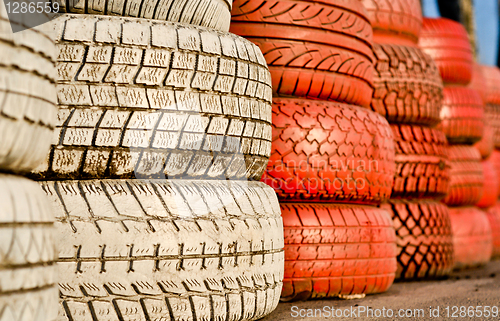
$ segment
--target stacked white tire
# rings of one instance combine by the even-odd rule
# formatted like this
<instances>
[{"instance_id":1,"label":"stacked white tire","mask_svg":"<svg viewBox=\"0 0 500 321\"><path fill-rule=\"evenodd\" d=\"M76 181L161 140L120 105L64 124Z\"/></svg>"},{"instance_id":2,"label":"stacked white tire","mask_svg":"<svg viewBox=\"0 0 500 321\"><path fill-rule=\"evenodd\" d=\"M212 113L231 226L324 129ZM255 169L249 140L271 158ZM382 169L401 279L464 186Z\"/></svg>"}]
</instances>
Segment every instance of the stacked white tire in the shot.
<instances>
[{"instance_id":1,"label":"stacked white tire","mask_svg":"<svg viewBox=\"0 0 500 321\"><path fill-rule=\"evenodd\" d=\"M0 4L0 208L0 320L19 321L55 321L57 317L57 300L56 269L57 253L54 235L54 216L49 202L38 184L21 176L39 165L47 156L55 123L56 110L55 71L54 63L56 48L45 28L28 29L17 33L12 32L11 25L25 28L22 21L9 20L4 4Z\"/></svg>"},{"instance_id":2,"label":"stacked white tire","mask_svg":"<svg viewBox=\"0 0 500 321\"><path fill-rule=\"evenodd\" d=\"M43 163L29 174L39 180L56 213L59 254L59 321L190 320L254 320L266 316L276 308L281 292L284 271L283 230L280 208L275 192L260 181L271 153L271 108L272 94L270 73L260 49L247 40L227 32L225 22L210 25L198 17L190 20L219 30L162 20L177 20L143 13L130 14L131 0L119 15L146 17L155 19L108 16L112 2L103 1L104 11L95 13L94 3L66 2L66 11L95 14L65 14L52 21L55 41L59 51L56 63L58 74L57 84L58 116L50 152ZM191 6L221 3L214 0L169 1L173 11L181 2ZM79 5L84 11L74 11Z\"/></svg>"}]
</instances>

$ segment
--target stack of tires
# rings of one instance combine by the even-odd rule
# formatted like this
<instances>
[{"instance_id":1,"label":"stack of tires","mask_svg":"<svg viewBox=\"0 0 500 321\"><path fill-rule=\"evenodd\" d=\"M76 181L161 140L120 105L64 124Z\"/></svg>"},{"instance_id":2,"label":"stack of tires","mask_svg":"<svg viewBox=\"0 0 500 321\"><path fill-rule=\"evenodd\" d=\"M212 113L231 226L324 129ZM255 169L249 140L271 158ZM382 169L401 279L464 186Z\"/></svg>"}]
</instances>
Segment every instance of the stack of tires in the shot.
<instances>
[{"instance_id":1,"label":"stack of tires","mask_svg":"<svg viewBox=\"0 0 500 321\"><path fill-rule=\"evenodd\" d=\"M492 237L490 225L485 213L474 205L489 206L496 199L496 195L482 194L485 187L485 181L490 180L492 166L486 161L483 169L481 153L472 145L482 139L485 121L484 94L474 89L481 80L475 80L472 86L467 86L473 78L474 69L472 51L467 32L461 24L442 18L437 19L424 19L423 28L419 43L420 47L435 60L444 83L444 97L439 128L445 133L450 144L449 155L451 165L450 178L450 189L443 201L449 208L453 234L455 268L472 267L487 263L490 259L492 252ZM486 189L492 191L488 181ZM475 79L480 78L480 74L476 72Z\"/></svg>"},{"instance_id":2,"label":"stack of tires","mask_svg":"<svg viewBox=\"0 0 500 321\"><path fill-rule=\"evenodd\" d=\"M263 55L256 45L227 31L229 27L231 2L215 0L173 1L161 2L67 2L60 8L67 12L52 21L58 52L56 64L58 73L57 83L58 118L49 156L31 175L39 180L56 213L59 250L59 321L120 320L253 320L269 314L277 306L282 287L284 261L283 228L276 192L260 181L271 152L271 78Z\"/></svg>"},{"instance_id":3,"label":"stack of tires","mask_svg":"<svg viewBox=\"0 0 500 321\"><path fill-rule=\"evenodd\" d=\"M48 153L56 119L55 65L56 47L49 37L47 28L29 29L22 15L9 18L4 4L0 4L0 179L0 320L23 320L54 321L57 317L57 293L55 264L57 257L54 222L54 217L49 202L37 183L22 177L43 161ZM13 34L12 29L22 31Z\"/></svg>"},{"instance_id":4,"label":"stack of tires","mask_svg":"<svg viewBox=\"0 0 500 321\"><path fill-rule=\"evenodd\" d=\"M260 47L270 68L273 88L272 154L262 181L274 188L280 200L285 234L285 275L282 296L283 301L316 298L349 297L386 291L394 282L396 268L396 246L394 229L388 212L376 206L390 197L395 171L393 134L387 120L369 109L372 94L373 78L372 28L366 11L360 1L340 0L319 1L295 0L248 1L236 0L233 5L231 31L248 39Z\"/></svg>"},{"instance_id":5,"label":"stack of tires","mask_svg":"<svg viewBox=\"0 0 500 321\"><path fill-rule=\"evenodd\" d=\"M383 205L391 214L397 237L398 252L396 278L401 279L412 279L435 278L445 275L451 271L453 264L453 250L451 224L448 209L440 200L446 194L449 184L449 163L447 155L447 139L439 126L443 95L443 87L438 68L431 56L417 47L422 27L422 15L419 0L363 0L373 26L375 43L374 47L375 61L374 91L370 107L388 119L391 126L396 147L396 170L391 199Z\"/></svg>"},{"instance_id":6,"label":"stack of tires","mask_svg":"<svg viewBox=\"0 0 500 321\"><path fill-rule=\"evenodd\" d=\"M497 67L479 66L478 72L483 78L482 93L484 97L485 107L485 118L486 124L483 139L475 145L479 150L483 158L483 168L485 178L482 201L477 206L483 207L486 211L491 228L493 245L492 258L500 258L500 202L497 200L500 195L500 71Z\"/></svg>"}]
</instances>

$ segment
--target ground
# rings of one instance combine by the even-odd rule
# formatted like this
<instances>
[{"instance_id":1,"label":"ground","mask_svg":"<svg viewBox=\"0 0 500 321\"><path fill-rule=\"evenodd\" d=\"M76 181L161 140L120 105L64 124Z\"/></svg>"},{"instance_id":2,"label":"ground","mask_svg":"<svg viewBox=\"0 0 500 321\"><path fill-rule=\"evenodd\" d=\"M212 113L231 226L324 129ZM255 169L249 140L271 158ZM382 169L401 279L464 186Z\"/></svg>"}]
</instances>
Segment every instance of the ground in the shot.
<instances>
[{"instance_id":1,"label":"ground","mask_svg":"<svg viewBox=\"0 0 500 321\"><path fill-rule=\"evenodd\" d=\"M436 315L438 305L440 317L433 319L446 320L483 320L487 319L494 320L500 320L500 261L494 261L485 266L478 269L455 272L446 279L437 281L403 282L397 282L386 293L367 296L363 299L343 300L319 300L303 302L281 303L275 311L263 320L268 321L295 320L326 320L330 319L337 320L390 320L405 319L405 313L414 314L420 313L420 317L406 318L411 319L426 320L431 319L429 309L430 305ZM334 309L342 309L342 313L350 313L352 307L356 317L336 317L327 315ZM386 310L384 319L383 314L377 318L376 312L383 313L383 307L394 310L394 317L389 317L390 312ZM462 317L460 317L460 306L470 308L470 315L476 318L469 318L462 307ZM373 311L374 317L366 317L367 312L363 312L364 307L367 311L369 306ZM312 315L316 309L316 317L299 317L299 313ZM405 309L401 312L402 317L397 316L399 309ZM488 314L487 310L491 310L489 319L483 316ZM493 317L493 311L499 311L497 317ZM446 307L449 307L449 317L447 312ZM457 317L452 317L454 312ZM477 316L482 312L482 317ZM322 315L318 314L321 309ZM358 309L361 309L361 316ZM483 308L489 306L493 308Z\"/></svg>"}]
</instances>

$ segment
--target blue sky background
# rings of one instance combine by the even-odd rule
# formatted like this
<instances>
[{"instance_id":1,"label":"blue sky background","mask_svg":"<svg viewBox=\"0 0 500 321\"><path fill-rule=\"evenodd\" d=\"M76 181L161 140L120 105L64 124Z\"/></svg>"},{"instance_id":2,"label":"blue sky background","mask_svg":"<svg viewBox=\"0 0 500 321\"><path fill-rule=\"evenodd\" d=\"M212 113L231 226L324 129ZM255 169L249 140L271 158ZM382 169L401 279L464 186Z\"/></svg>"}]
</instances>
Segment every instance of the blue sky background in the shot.
<instances>
[{"instance_id":1,"label":"blue sky background","mask_svg":"<svg viewBox=\"0 0 500 321\"><path fill-rule=\"evenodd\" d=\"M498 46L499 31L498 2L497 0L474 0L475 10L476 28L478 47L478 59L481 64L492 65L496 65L496 61ZM429 17L439 17L439 13L436 0L423 0L424 16Z\"/></svg>"}]
</instances>

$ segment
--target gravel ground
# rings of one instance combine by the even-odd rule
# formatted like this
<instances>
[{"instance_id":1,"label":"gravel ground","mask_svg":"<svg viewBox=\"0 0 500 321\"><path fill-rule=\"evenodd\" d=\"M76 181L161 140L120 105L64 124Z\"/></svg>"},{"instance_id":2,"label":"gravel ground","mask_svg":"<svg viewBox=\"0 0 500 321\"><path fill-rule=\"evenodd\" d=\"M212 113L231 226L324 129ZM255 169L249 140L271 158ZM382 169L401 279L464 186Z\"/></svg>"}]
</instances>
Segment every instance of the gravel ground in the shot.
<instances>
[{"instance_id":1,"label":"gravel ground","mask_svg":"<svg viewBox=\"0 0 500 321\"><path fill-rule=\"evenodd\" d=\"M431 319L448 320L467 319L486 320L500 320L500 261L494 261L483 267L478 269L455 272L445 280L436 281L404 282L395 283L386 293L368 296L362 299L344 300L320 300L303 302L281 303L273 313L262 320L269 321L292 320L325 320L329 319L340 320L389 320L408 319L427 320ZM470 310L469 317L462 307L462 316L459 308L463 306ZM343 317L332 316L335 312L344 314ZM372 309L373 316L367 315L369 308ZM431 317L429 308L432 307L432 314L436 317ZM493 312L487 318L488 310ZM495 318L493 311L499 311ZM392 310L394 316L390 317L391 313L388 309ZM355 314L351 314L351 307ZM439 311L435 309L439 306ZM332 309L342 309L337 311Z\"/></svg>"}]
</instances>

